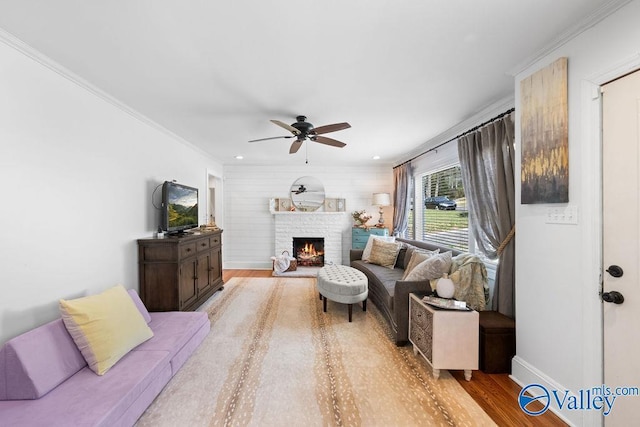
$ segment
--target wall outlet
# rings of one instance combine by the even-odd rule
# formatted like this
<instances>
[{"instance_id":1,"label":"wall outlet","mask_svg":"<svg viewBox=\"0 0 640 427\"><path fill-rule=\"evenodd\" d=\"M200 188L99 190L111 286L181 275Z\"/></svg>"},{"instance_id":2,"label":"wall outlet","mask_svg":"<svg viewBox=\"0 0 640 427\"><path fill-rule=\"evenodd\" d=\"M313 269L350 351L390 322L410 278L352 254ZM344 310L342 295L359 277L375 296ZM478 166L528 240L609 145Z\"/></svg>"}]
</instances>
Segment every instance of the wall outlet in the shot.
<instances>
[{"instance_id":1,"label":"wall outlet","mask_svg":"<svg viewBox=\"0 0 640 427\"><path fill-rule=\"evenodd\" d=\"M547 209L546 221L545 222L549 224L567 224L578 225L578 210L577 206L567 206L565 207L551 207Z\"/></svg>"}]
</instances>

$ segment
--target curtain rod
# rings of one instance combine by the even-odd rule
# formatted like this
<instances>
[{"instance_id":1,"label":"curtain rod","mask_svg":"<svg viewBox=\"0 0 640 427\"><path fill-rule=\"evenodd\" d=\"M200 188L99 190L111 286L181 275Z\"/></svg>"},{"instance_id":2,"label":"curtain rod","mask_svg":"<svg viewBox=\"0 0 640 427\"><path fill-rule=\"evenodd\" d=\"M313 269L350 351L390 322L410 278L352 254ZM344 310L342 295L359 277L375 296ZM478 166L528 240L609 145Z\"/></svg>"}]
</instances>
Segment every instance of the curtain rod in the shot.
<instances>
[{"instance_id":1,"label":"curtain rod","mask_svg":"<svg viewBox=\"0 0 640 427\"><path fill-rule=\"evenodd\" d=\"M416 159L432 151L436 150L442 146L459 138L477 130L515 111L515 107L508 110L462 133L423 152L393 167L393 169L397 168L411 162Z\"/></svg>"}]
</instances>

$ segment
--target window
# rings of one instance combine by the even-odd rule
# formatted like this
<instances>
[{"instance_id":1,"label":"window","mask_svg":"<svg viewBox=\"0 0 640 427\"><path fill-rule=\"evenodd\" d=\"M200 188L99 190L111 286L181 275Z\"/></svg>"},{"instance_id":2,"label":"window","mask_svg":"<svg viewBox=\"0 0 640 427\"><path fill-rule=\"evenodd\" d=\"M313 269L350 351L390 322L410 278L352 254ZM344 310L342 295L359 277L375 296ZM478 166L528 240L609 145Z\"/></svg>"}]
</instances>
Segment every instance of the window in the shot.
<instances>
[{"instance_id":1,"label":"window","mask_svg":"<svg viewBox=\"0 0 640 427\"><path fill-rule=\"evenodd\" d=\"M420 240L430 241L439 245L453 248L463 252L469 252L469 218L464 190L462 183L461 170L459 164L445 169L416 176L416 183L421 183L416 190L416 197L420 202L413 203L409 219L413 234Z\"/></svg>"}]
</instances>

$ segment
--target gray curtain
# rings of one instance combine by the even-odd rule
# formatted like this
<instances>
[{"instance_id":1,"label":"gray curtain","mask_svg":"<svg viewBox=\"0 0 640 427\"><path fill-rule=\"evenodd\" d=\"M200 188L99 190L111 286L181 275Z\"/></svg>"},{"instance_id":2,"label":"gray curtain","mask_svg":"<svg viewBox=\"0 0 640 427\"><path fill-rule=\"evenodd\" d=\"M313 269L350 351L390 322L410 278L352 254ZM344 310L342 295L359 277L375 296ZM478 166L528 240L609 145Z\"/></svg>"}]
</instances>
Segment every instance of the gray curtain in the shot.
<instances>
[{"instance_id":1,"label":"gray curtain","mask_svg":"<svg viewBox=\"0 0 640 427\"><path fill-rule=\"evenodd\" d=\"M394 226L392 235L400 237L406 237L406 233L408 226L408 220L412 188L412 166L408 163L394 168L394 184L395 188L394 195L394 215L393 222Z\"/></svg>"},{"instance_id":2,"label":"gray curtain","mask_svg":"<svg viewBox=\"0 0 640 427\"><path fill-rule=\"evenodd\" d=\"M473 225L473 235L481 252L490 258L499 260L492 303L492 309L511 317L515 317L514 297L515 277L515 233L514 132L513 112L459 138L458 149L464 187L470 214L470 221Z\"/></svg>"}]
</instances>

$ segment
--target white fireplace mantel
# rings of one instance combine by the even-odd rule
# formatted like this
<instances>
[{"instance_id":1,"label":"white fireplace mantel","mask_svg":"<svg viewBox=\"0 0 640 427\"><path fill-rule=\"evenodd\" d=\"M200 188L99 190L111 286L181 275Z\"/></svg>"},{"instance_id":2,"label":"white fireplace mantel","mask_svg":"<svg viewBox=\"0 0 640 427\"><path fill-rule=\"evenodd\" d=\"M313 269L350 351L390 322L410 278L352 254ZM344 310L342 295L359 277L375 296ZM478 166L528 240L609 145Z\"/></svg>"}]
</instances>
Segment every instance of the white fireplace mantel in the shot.
<instances>
[{"instance_id":1,"label":"white fireplace mantel","mask_svg":"<svg viewBox=\"0 0 640 427\"><path fill-rule=\"evenodd\" d=\"M344 222L344 216L347 212L316 212L285 211L283 212L274 212L275 226L275 253L279 254L286 250L291 253L293 237L324 238L324 258L326 264L342 264L342 237Z\"/></svg>"}]
</instances>

